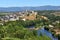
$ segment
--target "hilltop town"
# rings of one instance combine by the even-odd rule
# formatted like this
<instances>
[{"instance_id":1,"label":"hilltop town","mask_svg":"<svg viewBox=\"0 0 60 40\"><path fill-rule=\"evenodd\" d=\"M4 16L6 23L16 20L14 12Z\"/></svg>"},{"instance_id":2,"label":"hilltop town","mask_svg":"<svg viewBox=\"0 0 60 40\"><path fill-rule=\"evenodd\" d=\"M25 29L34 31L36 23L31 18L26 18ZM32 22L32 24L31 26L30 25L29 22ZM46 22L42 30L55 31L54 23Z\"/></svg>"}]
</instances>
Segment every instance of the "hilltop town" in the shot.
<instances>
[{"instance_id":1,"label":"hilltop town","mask_svg":"<svg viewBox=\"0 0 60 40\"><path fill-rule=\"evenodd\" d=\"M0 17L0 22L5 22L11 21L22 20L24 21L29 20L35 20L36 18L37 12L31 11L27 12L29 11L24 11L26 12L20 12L16 13L8 14L5 15ZM1 24L2 23L0 23L0 24Z\"/></svg>"}]
</instances>

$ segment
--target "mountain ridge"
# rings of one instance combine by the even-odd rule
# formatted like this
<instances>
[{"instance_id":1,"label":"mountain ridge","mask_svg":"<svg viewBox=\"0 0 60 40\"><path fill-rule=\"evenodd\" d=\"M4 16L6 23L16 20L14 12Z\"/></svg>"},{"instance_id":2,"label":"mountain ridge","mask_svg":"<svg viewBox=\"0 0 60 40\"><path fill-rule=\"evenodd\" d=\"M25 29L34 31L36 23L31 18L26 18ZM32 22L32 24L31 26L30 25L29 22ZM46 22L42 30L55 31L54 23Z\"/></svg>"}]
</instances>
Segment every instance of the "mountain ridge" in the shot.
<instances>
[{"instance_id":1,"label":"mountain ridge","mask_svg":"<svg viewBox=\"0 0 60 40\"><path fill-rule=\"evenodd\" d=\"M15 12L20 11L31 10L60 10L60 6L53 6L47 5L49 6L42 6L30 7L32 6L28 7L27 6L23 7L0 7L0 12Z\"/></svg>"}]
</instances>

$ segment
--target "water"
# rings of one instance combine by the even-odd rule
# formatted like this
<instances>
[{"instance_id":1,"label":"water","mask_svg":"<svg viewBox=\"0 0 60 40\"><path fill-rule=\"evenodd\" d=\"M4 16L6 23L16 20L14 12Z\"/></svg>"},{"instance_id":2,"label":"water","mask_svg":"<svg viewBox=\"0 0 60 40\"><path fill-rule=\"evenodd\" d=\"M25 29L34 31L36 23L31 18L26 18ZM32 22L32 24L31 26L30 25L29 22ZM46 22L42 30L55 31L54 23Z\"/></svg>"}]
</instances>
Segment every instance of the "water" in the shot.
<instances>
[{"instance_id":1,"label":"water","mask_svg":"<svg viewBox=\"0 0 60 40\"><path fill-rule=\"evenodd\" d=\"M54 38L56 37L52 36L52 33L44 29L44 27L38 30L37 31L37 32L39 36L41 32L43 36L44 35L45 35L49 37L53 40L58 40L58 38ZM27 28L34 28L34 26L30 26Z\"/></svg>"},{"instance_id":2,"label":"water","mask_svg":"<svg viewBox=\"0 0 60 40\"><path fill-rule=\"evenodd\" d=\"M46 35L52 39L53 40L58 40L58 38L53 37L51 32L48 31L43 28L41 30L40 28L37 32L39 36L41 32L43 34L41 35Z\"/></svg>"}]
</instances>

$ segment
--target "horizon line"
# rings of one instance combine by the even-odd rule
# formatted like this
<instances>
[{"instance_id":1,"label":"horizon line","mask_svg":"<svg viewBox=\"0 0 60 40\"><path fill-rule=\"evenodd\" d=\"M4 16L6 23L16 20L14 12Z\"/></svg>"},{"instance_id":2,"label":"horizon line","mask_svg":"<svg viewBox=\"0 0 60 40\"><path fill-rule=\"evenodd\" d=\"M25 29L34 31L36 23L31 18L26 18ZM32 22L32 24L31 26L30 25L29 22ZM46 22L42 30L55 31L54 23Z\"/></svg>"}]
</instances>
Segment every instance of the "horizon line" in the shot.
<instances>
[{"instance_id":1,"label":"horizon line","mask_svg":"<svg viewBox=\"0 0 60 40\"><path fill-rule=\"evenodd\" d=\"M6 7L41 7L39 6L3 6ZM40 5L43 6L60 6L60 5ZM3 7L2 5L1 7Z\"/></svg>"}]
</instances>

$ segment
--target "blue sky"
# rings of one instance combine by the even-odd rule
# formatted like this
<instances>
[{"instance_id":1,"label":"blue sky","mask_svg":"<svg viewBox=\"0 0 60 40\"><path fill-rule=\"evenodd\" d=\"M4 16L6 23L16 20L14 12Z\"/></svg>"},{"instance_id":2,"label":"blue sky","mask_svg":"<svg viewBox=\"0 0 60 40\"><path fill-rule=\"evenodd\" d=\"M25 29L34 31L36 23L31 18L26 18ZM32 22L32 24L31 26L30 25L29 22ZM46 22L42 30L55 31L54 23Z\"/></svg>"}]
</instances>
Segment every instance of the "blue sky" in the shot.
<instances>
[{"instance_id":1,"label":"blue sky","mask_svg":"<svg viewBox=\"0 0 60 40\"><path fill-rule=\"evenodd\" d=\"M31 6L38 6L49 5L60 6L60 0L0 0L0 7L18 7Z\"/></svg>"}]
</instances>

